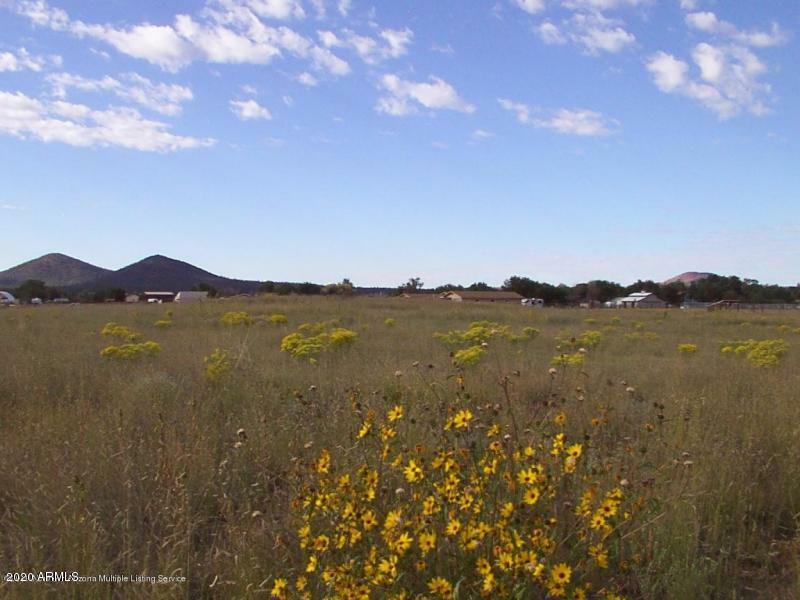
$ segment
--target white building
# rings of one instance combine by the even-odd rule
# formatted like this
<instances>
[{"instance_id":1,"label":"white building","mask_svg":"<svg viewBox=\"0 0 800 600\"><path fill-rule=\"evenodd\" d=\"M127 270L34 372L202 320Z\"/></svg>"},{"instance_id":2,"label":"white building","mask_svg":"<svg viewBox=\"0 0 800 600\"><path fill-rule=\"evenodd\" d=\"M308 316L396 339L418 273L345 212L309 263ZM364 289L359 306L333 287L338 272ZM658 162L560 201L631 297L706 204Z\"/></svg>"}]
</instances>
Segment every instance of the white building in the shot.
<instances>
[{"instance_id":1,"label":"white building","mask_svg":"<svg viewBox=\"0 0 800 600\"><path fill-rule=\"evenodd\" d=\"M175 298L174 302L183 303L189 303L194 302L203 301L207 300L208 296L208 291L179 291Z\"/></svg>"},{"instance_id":2,"label":"white building","mask_svg":"<svg viewBox=\"0 0 800 600\"><path fill-rule=\"evenodd\" d=\"M667 308L669 304L657 297L654 293L643 291L634 293L622 298L616 300L616 308Z\"/></svg>"}]
</instances>

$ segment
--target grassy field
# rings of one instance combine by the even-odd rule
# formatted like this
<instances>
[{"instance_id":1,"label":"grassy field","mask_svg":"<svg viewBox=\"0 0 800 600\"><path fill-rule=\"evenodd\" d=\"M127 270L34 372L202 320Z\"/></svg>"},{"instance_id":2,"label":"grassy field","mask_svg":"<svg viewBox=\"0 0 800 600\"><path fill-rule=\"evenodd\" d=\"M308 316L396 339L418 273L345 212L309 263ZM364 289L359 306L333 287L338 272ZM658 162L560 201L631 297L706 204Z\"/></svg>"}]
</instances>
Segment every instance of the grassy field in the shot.
<instances>
[{"instance_id":1,"label":"grassy field","mask_svg":"<svg viewBox=\"0 0 800 600\"><path fill-rule=\"evenodd\" d=\"M186 577L186 583L0 583L0 597L141 597L230 598L309 595L390 597L447 597L499 597L756 598L799 598L800 586L800 315L788 312L695 312L631 310L524 309L518 306L462 305L424 299L263 298L187 305L93 305L0 309L0 563L2 574L46 571ZM102 350L129 342L100 332L113 321L161 347L132 357ZM301 327L299 358L281 350L282 340L305 323L327 323L314 331ZM534 464L545 470L534 486L518 474ZM438 452L454 460L448 472L435 461ZM744 340L786 340L757 348ZM378 524L371 529L363 518L372 510ZM386 519L392 510L403 511L395 524ZM604 506L609 518L592 522ZM438 340L436 332L462 332Z\"/></svg>"}]
</instances>

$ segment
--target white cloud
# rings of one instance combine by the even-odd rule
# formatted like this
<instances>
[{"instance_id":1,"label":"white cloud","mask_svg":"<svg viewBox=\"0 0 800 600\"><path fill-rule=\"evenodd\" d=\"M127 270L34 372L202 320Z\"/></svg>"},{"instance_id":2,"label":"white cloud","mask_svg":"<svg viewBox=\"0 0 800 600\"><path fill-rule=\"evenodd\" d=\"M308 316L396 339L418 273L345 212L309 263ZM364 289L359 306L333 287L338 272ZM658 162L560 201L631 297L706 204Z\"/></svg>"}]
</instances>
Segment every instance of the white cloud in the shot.
<instances>
[{"instance_id":1,"label":"white cloud","mask_svg":"<svg viewBox=\"0 0 800 600\"><path fill-rule=\"evenodd\" d=\"M65 30L69 25L69 19L67 14L64 10L52 7L45 0L19 0L14 7L17 13L28 18L36 25L49 28L55 30Z\"/></svg>"},{"instance_id":2,"label":"white cloud","mask_svg":"<svg viewBox=\"0 0 800 600\"><path fill-rule=\"evenodd\" d=\"M769 32L756 30L750 31L741 31L734 24L720 19L712 12L694 12L686 15L685 20L688 26L707 33L729 37L740 44L757 47L769 47L783 44L788 40L788 36L777 23L772 23Z\"/></svg>"},{"instance_id":3,"label":"white cloud","mask_svg":"<svg viewBox=\"0 0 800 600\"><path fill-rule=\"evenodd\" d=\"M35 24L69 32L80 38L89 38L103 41L126 55L145 60L166 70L176 72L199 58L211 63L233 63L266 64L286 52L300 58L309 60L315 69L325 70L334 75L349 74L349 65L326 48L320 47L290 28L282 25L277 27L266 25L261 18L283 19L300 18L305 14L297 0L216 0L202 11L199 19L183 14L176 15L173 25L154 25L145 23L123 28L105 24L88 24L78 20L72 21L63 10L51 8L44 0L14 0L13 9L32 20Z\"/></svg>"},{"instance_id":4,"label":"white cloud","mask_svg":"<svg viewBox=\"0 0 800 600\"><path fill-rule=\"evenodd\" d=\"M24 211L25 207L20 205L6 204L0 204L0 209L11 211Z\"/></svg>"},{"instance_id":5,"label":"white cloud","mask_svg":"<svg viewBox=\"0 0 800 600\"><path fill-rule=\"evenodd\" d=\"M697 7L697 0L679 0L679 4L681 9L686 10L695 10Z\"/></svg>"},{"instance_id":6,"label":"white cloud","mask_svg":"<svg viewBox=\"0 0 800 600\"><path fill-rule=\"evenodd\" d=\"M91 79L68 73L56 73L47 76L47 80L55 96L62 99L66 97L70 88L86 91L104 91L113 93L118 97L125 100L134 102L162 114L172 116L180 114L182 109L181 104L193 99L193 94L190 88L179 85L154 82L140 75L133 73L122 75L119 80L108 76L98 79Z\"/></svg>"},{"instance_id":7,"label":"white cloud","mask_svg":"<svg viewBox=\"0 0 800 600\"><path fill-rule=\"evenodd\" d=\"M544 10L545 6L544 0L512 0L515 5L524 11L530 14L535 14Z\"/></svg>"},{"instance_id":8,"label":"white cloud","mask_svg":"<svg viewBox=\"0 0 800 600\"><path fill-rule=\"evenodd\" d=\"M545 44L552 45L558 45L566 43L566 39L556 25L548 21L544 21L535 30L538 36Z\"/></svg>"},{"instance_id":9,"label":"white cloud","mask_svg":"<svg viewBox=\"0 0 800 600\"><path fill-rule=\"evenodd\" d=\"M518 121L525 124L530 124L530 108L525 104L502 98L498 98L498 102L502 108L515 113Z\"/></svg>"},{"instance_id":10,"label":"white cloud","mask_svg":"<svg viewBox=\"0 0 800 600\"><path fill-rule=\"evenodd\" d=\"M613 53L617 53L635 42L635 36L624 29L621 22L615 19L608 18L598 13L576 13L569 20L569 36L573 41L582 45L589 54L595 55L602 51Z\"/></svg>"},{"instance_id":11,"label":"white cloud","mask_svg":"<svg viewBox=\"0 0 800 600\"><path fill-rule=\"evenodd\" d=\"M281 99L286 106L289 107L293 106L294 102L293 98L292 97L288 95L284 95Z\"/></svg>"},{"instance_id":12,"label":"white cloud","mask_svg":"<svg viewBox=\"0 0 800 600\"><path fill-rule=\"evenodd\" d=\"M295 79L300 83L305 86L310 87L314 87L318 85L318 80L311 74L307 72L303 72L298 75Z\"/></svg>"},{"instance_id":13,"label":"white cloud","mask_svg":"<svg viewBox=\"0 0 800 600\"><path fill-rule=\"evenodd\" d=\"M526 104L502 98L497 100L501 107L515 114L517 119L521 123L539 128L550 129L562 134L582 136L603 136L612 133L618 124L615 120L604 117L601 113L587 109L571 109L561 108L547 112L545 117L533 116L534 110Z\"/></svg>"},{"instance_id":14,"label":"white cloud","mask_svg":"<svg viewBox=\"0 0 800 600\"><path fill-rule=\"evenodd\" d=\"M215 0L215 4L219 5L221 9L229 11L234 11L246 9L258 16L263 18L279 20L302 19L305 17L305 12L300 2L296 0Z\"/></svg>"},{"instance_id":15,"label":"white cloud","mask_svg":"<svg viewBox=\"0 0 800 600\"><path fill-rule=\"evenodd\" d=\"M658 52L650 58L647 64L647 68L653 76L656 86L662 91L669 93L673 92L683 87L687 83L688 64L664 52Z\"/></svg>"},{"instance_id":16,"label":"white cloud","mask_svg":"<svg viewBox=\"0 0 800 600\"><path fill-rule=\"evenodd\" d=\"M267 108L263 107L254 100L239 101L231 100L229 104L232 112L241 120L269 120L273 118L270 112Z\"/></svg>"},{"instance_id":17,"label":"white cloud","mask_svg":"<svg viewBox=\"0 0 800 600\"><path fill-rule=\"evenodd\" d=\"M31 70L37 72L41 71L47 64L47 59L41 56L36 56L32 55L23 47L15 52L0 52L0 72L7 71L14 71ZM61 57L57 57L59 62Z\"/></svg>"},{"instance_id":18,"label":"white cloud","mask_svg":"<svg viewBox=\"0 0 800 600\"><path fill-rule=\"evenodd\" d=\"M258 90L255 86L247 84L240 86L240 88L245 94L252 95L258 95Z\"/></svg>"},{"instance_id":19,"label":"white cloud","mask_svg":"<svg viewBox=\"0 0 800 600\"><path fill-rule=\"evenodd\" d=\"M325 19L327 13L325 4L325 0L310 0L310 2L315 11L315 13L317 20L321 20Z\"/></svg>"},{"instance_id":20,"label":"white cloud","mask_svg":"<svg viewBox=\"0 0 800 600\"><path fill-rule=\"evenodd\" d=\"M600 136L609 134L616 122L608 120L600 113L585 109L572 110L566 109L558 109L550 118L533 121L535 126L551 129L561 133L582 136Z\"/></svg>"},{"instance_id":21,"label":"white cloud","mask_svg":"<svg viewBox=\"0 0 800 600\"><path fill-rule=\"evenodd\" d=\"M460 97L452 85L440 78L431 75L428 82L415 82L402 79L396 75L386 74L381 79L378 87L387 94L378 100L376 111L395 116L403 116L416 113L419 105L429 109L445 109L468 113L474 113L475 107Z\"/></svg>"},{"instance_id":22,"label":"white cloud","mask_svg":"<svg viewBox=\"0 0 800 600\"><path fill-rule=\"evenodd\" d=\"M120 29L106 25L96 25L86 24L80 21L72 22L70 29L79 38L88 37L102 41L110 45L123 54L147 61L169 71L177 71L192 62L197 52L190 43L176 32L171 26L139 25L126 29Z\"/></svg>"},{"instance_id":23,"label":"white cloud","mask_svg":"<svg viewBox=\"0 0 800 600\"><path fill-rule=\"evenodd\" d=\"M389 44L388 53L390 57L395 58L405 55L407 52L407 46L413 41L413 32L407 28L400 30L385 29L379 34Z\"/></svg>"},{"instance_id":24,"label":"white cloud","mask_svg":"<svg viewBox=\"0 0 800 600\"><path fill-rule=\"evenodd\" d=\"M346 17L351 9L352 7L352 0L339 0L337 6L339 12L341 16Z\"/></svg>"},{"instance_id":25,"label":"white cloud","mask_svg":"<svg viewBox=\"0 0 800 600\"><path fill-rule=\"evenodd\" d=\"M79 147L114 146L137 150L163 153L192 148L213 146L214 140L181 136L171 133L167 124L143 118L137 110L130 108L110 108L106 110L94 110L87 106L59 101L43 101L20 93L0 92L0 132L22 139L36 139L46 143L57 142Z\"/></svg>"},{"instance_id":26,"label":"white cloud","mask_svg":"<svg viewBox=\"0 0 800 600\"><path fill-rule=\"evenodd\" d=\"M355 51L364 62L373 65L390 58L397 58L406 54L407 50L413 39L413 32L407 28L400 30L384 29L379 34L384 43L380 42L374 38L358 34L348 29L341 30L340 35L328 30L317 31L317 34L321 44L327 48L349 48Z\"/></svg>"},{"instance_id":27,"label":"white cloud","mask_svg":"<svg viewBox=\"0 0 800 600\"><path fill-rule=\"evenodd\" d=\"M658 52L649 58L646 65L657 87L663 92L683 95L699 102L712 111L721 119L728 119L745 111L758 116L769 113L769 108L766 101L771 91L769 84L760 82L758 78L766 72L766 68L750 50L741 46L716 46L701 42L692 51L692 59L699 71L699 77L692 77L689 73L689 64L666 52Z\"/></svg>"},{"instance_id":28,"label":"white cloud","mask_svg":"<svg viewBox=\"0 0 800 600\"><path fill-rule=\"evenodd\" d=\"M189 42L208 62L217 63L234 63L267 64L274 58L280 55L280 49L273 39L263 41L254 39L250 36L238 33L227 27L220 25L207 25L196 22L193 18L187 15L177 15L175 22L175 30L181 37Z\"/></svg>"},{"instance_id":29,"label":"white cloud","mask_svg":"<svg viewBox=\"0 0 800 600\"><path fill-rule=\"evenodd\" d=\"M648 3L651 0L564 0L563 6L570 9L577 10L599 11L610 10L628 7L634 7Z\"/></svg>"},{"instance_id":30,"label":"white cloud","mask_svg":"<svg viewBox=\"0 0 800 600\"><path fill-rule=\"evenodd\" d=\"M494 134L488 131L481 129L475 129L470 136L473 140L478 141L482 141L494 137Z\"/></svg>"}]
</instances>

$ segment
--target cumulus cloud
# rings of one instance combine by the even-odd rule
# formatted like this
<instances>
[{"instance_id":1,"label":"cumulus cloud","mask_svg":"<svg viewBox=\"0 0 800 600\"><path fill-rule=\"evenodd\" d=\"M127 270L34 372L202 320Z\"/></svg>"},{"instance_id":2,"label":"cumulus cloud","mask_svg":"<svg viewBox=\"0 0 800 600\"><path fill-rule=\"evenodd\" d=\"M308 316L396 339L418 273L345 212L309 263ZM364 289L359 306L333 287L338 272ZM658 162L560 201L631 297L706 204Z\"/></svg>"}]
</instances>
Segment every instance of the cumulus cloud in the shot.
<instances>
[{"instance_id":1,"label":"cumulus cloud","mask_svg":"<svg viewBox=\"0 0 800 600\"><path fill-rule=\"evenodd\" d=\"M82 91L103 92L109 92L124 100L130 101L162 114L172 116L180 114L182 109L181 104L193 99L193 94L190 88L180 85L155 82L135 73L123 74L119 79L108 76L98 79L92 79L69 73L55 73L47 76L46 80L50 84L53 95L61 99L66 98L70 87Z\"/></svg>"},{"instance_id":2,"label":"cumulus cloud","mask_svg":"<svg viewBox=\"0 0 800 600\"><path fill-rule=\"evenodd\" d=\"M346 17L351 9L352 5L352 0L339 0L337 5L338 11L342 17Z\"/></svg>"},{"instance_id":3,"label":"cumulus cloud","mask_svg":"<svg viewBox=\"0 0 800 600\"><path fill-rule=\"evenodd\" d=\"M524 11L530 14L535 14L544 10L545 6L544 0L512 0L515 5Z\"/></svg>"},{"instance_id":4,"label":"cumulus cloud","mask_svg":"<svg viewBox=\"0 0 800 600\"><path fill-rule=\"evenodd\" d=\"M658 52L649 58L646 65L653 78L655 84L662 92L682 95L699 102L723 120L733 117L744 111L760 116L770 112L766 101L771 91L769 85L758 80L767 69L750 50L741 46L717 46L706 43L696 45L692 53L692 59L699 73L697 77L690 75L690 64L665 52Z\"/></svg>"},{"instance_id":5,"label":"cumulus cloud","mask_svg":"<svg viewBox=\"0 0 800 600\"><path fill-rule=\"evenodd\" d=\"M211 139L201 139L177 135L169 131L169 126L162 122L146 119L134 108L111 108L104 110L96 110L84 105L59 101L45 101L30 97L22 93L0 92L0 132L22 139L35 139L46 143L57 142L79 147L113 146L142 151L165 153L185 149L212 146L215 142Z\"/></svg>"},{"instance_id":6,"label":"cumulus cloud","mask_svg":"<svg viewBox=\"0 0 800 600\"><path fill-rule=\"evenodd\" d=\"M599 13L575 13L567 23L570 39L583 46L586 52L593 55L598 54L602 51L612 53L616 53L633 44L636 39L633 34L625 30L621 21L606 17Z\"/></svg>"},{"instance_id":7,"label":"cumulus cloud","mask_svg":"<svg viewBox=\"0 0 800 600\"><path fill-rule=\"evenodd\" d=\"M418 112L419 106L429 109L445 109L468 113L473 113L475 109L474 105L470 104L461 98L453 86L440 78L431 76L427 82L415 82L402 79L396 75L388 74L382 77L379 83L379 88L385 93L378 101L375 108L379 112L395 116L404 116Z\"/></svg>"},{"instance_id":8,"label":"cumulus cloud","mask_svg":"<svg viewBox=\"0 0 800 600\"><path fill-rule=\"evenodd\" d=\"M297 0L215 0L202 11L199 17L183 14L176 15L173 24L157 25L145 23L124 27L106 24L94 24L70 19L65 11L52 7L44 0L10 0L13 8L17 13L30 19L34 24L60 31L67 31L78 37L99 40L129 56L147 61L167 71L176 72L196 60L204 60L211 63L233 63L266 64L286 53L309 61L314 68L337 76L349 73L349 65L326 48L318 45L285 25L274 26L266 24L262 19L282 20L303 18L306 14ZM386 40L390 47L394 40Z\"/></svg>"},{"instance_id":9,"label":"cumulus cloud","mask_svg":"<svg viewBox=\"0 0 800 600\"><path fill-rule=\"evenodd\" d=\"M566 43L566 39L560 30L558 26L548 21L543 21L535 30L538 36L545 44L552 45L558 45Z\"/></svg>"},{"instance_id":10,"label":"cumulus cloud","mask_svg":"<svg viewBox=\"0 0 800 600\"><path fill-rule=\"evenodd\" d=\"M697 30L716 35L728 37L740 44L755 47L769 47L783 44L788 40L788 36L777 23L772 23L769 31L752 30L746 31L739 30L734 24L720 19L712 12L693 12L686 15L685 20L689 27Z\"/></svg>"},{"instance_id":11,"label":"cumulus cloud","mask_svg":"<svg viewBox=\"0 0 800 600\"><path fill-rule=\"evenodd\" d=\"M348 29L344 29L338 34L328 30L317 31L321 45L327 48L348 48L354 50L365 63L373 65L390 58L397 58L406 54L407 50L413 39L413 32L407 28L400 30L384 29L379 34L381 41L371 37L358 34Z\"/></svg>"},{"instance_id":12,"label":"cumulus cloud","mask_svg":"<svg viewBox=\"0 0 800 600\"><path fill-rule=\"evenodd\" d=\"M214 4L218 5L222 10L233 11L245 9L260 17L278 20L303 19L306 15L301 3L296 0L214 0Z\"/></svg>"},{"instance_id":13,"label":"cumulus cloud","mask_svg":"<svg viewBox=\"0 0 800 600\"><path fill-rule=\"evenodd\" d=\"M241 120L268 120L272 119L272 115L268 109L262 106L257 101L252 100L240 101L231 100L229 104L232 112Z\"/></svg>"},{"instance_id":14,"label":"cumulus cloud","mask_svg":"<svg viewBox=\"0 0 800 600\"><path fill-rule=\"evenodd\" d=\"M39 72L47 65L48 59L41 56L36 56L32 55L23 47L15 52L0 52L0 72L10 72L28 70ZM56 62L60 62L60 57L57 57Z\"/></svg>"},{"instance_id":15,"label":"cumulus cloud","mask_svg":"<svg viewBox=\"0 0 800 600\"><path fill-rule=\"evenodd\" d=\"M305 86L310 87L314 87L318 85L318 80L311 74L307 72L303 72L298 75L295 79L300 83Z\"/></svg>"},{"instance_id":16,"label":"cumulus cloud","mask_svg":"<svg viewBox=\"0 0 800 600\"><path fill-rule=\"evenodd\" d=\"M135 58L142 59L169 71L176 71L190 64L197 55L196 49L171 26L137 25L126 29L122 29L107 25L87 24L80 21L71 23L70 31L80 38L86 37L105 42L120 52Z\"/></svg>"},{"instance_id":17,"label":"cumulus cloud","mask_svg":"<svg viewBox=\"0 0 800 600\"><path fill-rule=\"evenodd\" d=\"M569 41L583 47L586 54L597 55L603 52L616 53L634 44L636 40L635 35L627 30L624 22L620 19L606 16L604 11L645 4L651 0L561 0L560 6L571 11L569 17L562 19L558 25L550 20L545 20L533 29L543 43L551 45L564 44ZM545 7L544 0L513 0L513 3L521 9L531 14L541 12Z\"/></svg>"},{"instance_id":18,"label":"cumulus cloud","mask_svg":"<svg viewBox=\"0 0 800 600\"><path fill-rule=\"evenodd\" d=\"M618 124L617 120L609 119L598 112L587 109L571 109L561 108L549 111L538 111L523 103L501 98L497 100L502 108L514 113L519 122L533 127L552 130L562 134L590 137L603 136L612 133Z\"/></svg>"}]
</instances>

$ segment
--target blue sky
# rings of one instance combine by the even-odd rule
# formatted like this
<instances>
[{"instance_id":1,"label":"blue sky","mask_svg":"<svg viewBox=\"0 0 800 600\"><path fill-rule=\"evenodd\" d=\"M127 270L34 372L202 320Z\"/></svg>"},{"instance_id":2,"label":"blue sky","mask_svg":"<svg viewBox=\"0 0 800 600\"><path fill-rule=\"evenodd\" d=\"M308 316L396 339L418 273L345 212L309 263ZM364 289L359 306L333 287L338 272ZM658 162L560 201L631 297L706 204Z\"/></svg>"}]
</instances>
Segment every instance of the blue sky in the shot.
<instances>
[{"instance_id":1,"label":"blue sky","mask_svg":"<svg viewBox=\"0 0 800 600\"><path fill-rule=\"evenodd\" d=\"M481 280L498 285L512 273L565 284L603 277L627 283L640 278L664 279L685 270L705 270L785 284L800 282L800 191L799 4L782 0L749 1L679 0L499 0L495 1L197 0L156 1L0 0L0 270L54 250L116 269L155 252L186 260L216 273L244 278L328 282L348 277L360 285L393 285L417 275L430 285Z\"/></svg>"}]
</instances>

